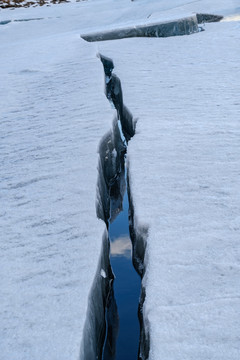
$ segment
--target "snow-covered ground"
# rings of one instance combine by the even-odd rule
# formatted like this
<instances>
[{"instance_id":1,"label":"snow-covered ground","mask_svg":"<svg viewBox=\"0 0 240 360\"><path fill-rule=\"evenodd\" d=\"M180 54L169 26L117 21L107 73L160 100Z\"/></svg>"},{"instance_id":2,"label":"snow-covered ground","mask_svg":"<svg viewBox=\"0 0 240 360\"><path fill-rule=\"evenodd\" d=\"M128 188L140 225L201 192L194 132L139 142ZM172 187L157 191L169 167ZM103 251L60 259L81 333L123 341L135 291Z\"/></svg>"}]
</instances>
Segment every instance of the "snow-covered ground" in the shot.
<instances>
[{"instance_id":1,"label":"snow-covered ground","mask_svg":"<svg viewBox=\"0 0 240 360\"><path fill-rule=\"evenodd\" d=\"M240 202L238 186L239 172L239 82L239 21L207 25L205 32L189 36L163 39L130 39L89 45L80 38L81 33L178 17L198 11L230 15L239 12L238 1L201 1L174 0L170 5L165 1L92 0L88 2L71 3L52 6L0 11L0 21L12 20L7 25L0 25L0 110L0 151L1 192L0 196L1 258L0 353L3 360L61 360L78 359L89 294L96 271L101 249L101 240L104 229L103 223L96 219L97 148L102 136L111 126L113 112L104 95L102 66L96 56L98 51L113 58L117 73L122 81L125 102L138 120L137 133L129 146L130 176L137 224L149 226L146 266L147 270L144 280L147 292L144 315L149 324L151 343L150 359L239 359L240 296L239 291L240 254L239 249ZM30 21L14 21L24 19L39 19Z\"/></svg>"},{"instance_id":2,"label":"snow-covered ground","mask_svg":"<svg viewBox=\"0 0 240 360\"><path fill-rule=\"evenodd\" d=\"M130 180L137 228L148 227L146 259L146 272L143 283L146 288L146 300L144 306L144 316L150 331L150 360L210 359L235 360L240 359L240 246L239 242L240 224L240 197L239 192L240 162L239 123L240 115L239 88L240 81L239 54L240 22L223 22L204 26L206 31L190 36L162 39L127 39L119 42L101 44L101 51L108 55L114 52L116 73L121 77L125 103L138 119L136 135L129 144L128 152Z\"/></svg>"},{"instance_id":3,"label":"snow-covered ground","mask_svg":"<svg viewBox=\"0 0 240 360\"><path fill-rule=\"evenodd\" d=\"M0 144L1 202L0 208L1 244L0 256L1 260L0 274L1 280L0 329L0 358L7 360L53 360L78 359L89 294L96 271L100 256L104 226L103 222L97 219L95 206L97 175L97 152L100 139L111 127L113 112L104 94L104 82L102 66L93 47L80 39L79 32L60 32L56 25L57 20L47 21L39 21L12 23L1 28L0 103L1 115L0 126L1 140Z\"/></svg>"}]
</instances>

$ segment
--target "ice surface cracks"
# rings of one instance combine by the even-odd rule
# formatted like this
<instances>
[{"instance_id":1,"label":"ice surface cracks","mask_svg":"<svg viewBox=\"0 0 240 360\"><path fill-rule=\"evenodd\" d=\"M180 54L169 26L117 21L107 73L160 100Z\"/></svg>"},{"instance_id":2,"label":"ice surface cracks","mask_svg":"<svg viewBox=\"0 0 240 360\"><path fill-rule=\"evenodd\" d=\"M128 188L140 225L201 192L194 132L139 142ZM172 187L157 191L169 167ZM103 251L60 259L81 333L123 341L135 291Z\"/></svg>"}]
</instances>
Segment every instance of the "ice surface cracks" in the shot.
<instances>
[{"instance_id":1,"label":"ice surface cracks","mask_svg":"<svg viewBox=\"0 0 240 360\"><path fill-rule=\"evenodd\" d=\"M96 206L97 216L105 222L107 229L109 220L114 218L119 212L119 208L111 208L110 201L110 190L112 185L117 183L120 199L123 191L121 183L121 171L124 166L124 158L126 151L128 141L134 136L136 123L132 115L123 102L123 97L120 80L116 75L112 73L114 66L112 60L99 54L99 57L104 67L106 88L106 96L110 102L112 102L117 112L117 115L114 120L112 129L104 135L100 143L99 150L99 164L98 168L99 172L97 188L97 201ZM96 276L90 296L88 312L85 327L80 357L81 360L91 360L94 358L101 358L105 332L105 309L109 292L113 278L111 267L109 260L109 239L106 231L103 237L103 242L102 253ZM140 352L139 359L145 359L149 350L149 345L146 346L146 337L144 329L142 314L142 307L145 296L144 295L145 291L142 291L139 308L139 315L141 326L141 341L145 342L144 346L140 346ZM143 259L139 259L139 254L144 257L144 250L138 254L139 246L133 245L133 257L137 258L133 262L136 270L142 277L143 273ZM133 214L130 220L130 230L135 242L138 238L134 236L133 219ZM129 199L130 197L130 191L128 185ZM116 203L116 207L123 205ZM100 276L103 272L106 276ZM133 210L132 204L129 208Z\"/></svg>"},{"instance_id":2,"label":"ice surface cracks","mask_svg":"<svg viewBox=\"0 0 240 360\"><path fill-rule=\"evenodd\" d=\"M99 32L87 34L82 34L81 37L85 40L90 42L99 41L113 40L126 38L137 37L165 37L176 36L189 35L204 30L197 25L207 22L215 22L219 21L223 19L223 17L218 15L204 14L200 13L190 16L170 21L164 22L151 23L142 25L132 26L127 27L108 31Z\"/></svg>"}]
</instances>

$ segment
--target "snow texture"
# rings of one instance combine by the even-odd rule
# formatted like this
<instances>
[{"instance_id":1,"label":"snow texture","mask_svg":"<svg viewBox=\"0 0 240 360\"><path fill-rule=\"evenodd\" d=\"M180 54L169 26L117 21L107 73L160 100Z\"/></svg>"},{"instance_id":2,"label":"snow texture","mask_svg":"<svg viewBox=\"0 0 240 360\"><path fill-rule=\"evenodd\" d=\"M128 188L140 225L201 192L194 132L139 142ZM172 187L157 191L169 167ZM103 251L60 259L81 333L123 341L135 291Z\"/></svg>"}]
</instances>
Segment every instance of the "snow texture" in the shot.
<instances>
[{"instance_id":1,"label":"snow texture","mask_svg":"<svg viewBox=\"0 0 240 360\"><path fill-rule=\"evenodd\" d=\"M1 244L0 253L1 259L0 358L6 360L55 360L78 359L89 294L95 275L101 252L102 238L105 225L96 216L96 191L98 158L97 154L99 142L104 133L110 129L114 113L104 95L104 80L102 66L96 55L96 50L80 38L78 32L67 32L67 26L71 19L66 16L66 29L58 29L57 19L52 20L12 23L1 29L0 89L1 93L0 106L1 111L0 130L1 136L0 151L1 195L0 221ZM31 17L38 13L35 8Z\"/></svg>"},{"instance_id":2,"label":"snow texture","mask_svg":"<svg viewBox=\"0 0 240 360\"><path fill-rule=\"evenodd\" d=\"M187 0L161 1L133 1L94 0L85 2L0 11L0 92L0 137L1 205L0 209L1 257L0 353L3 360L78 360L89 295L100 257L104 224L96 218L97 149L102 136L110 129L114 113L104 95L102 66L96 56L98 51L113 58L122 81L125 101L138 120L137 133L129 146L131 186L137 224L149 226L146 266L147 270L144 279L147 295L143 313L149 324L151 343L150 359L239 359L239 224L239 81L239 21L207 25L205 32L180 38L119 40L102 45L88 44L81 39L79 34L187 16L195 12L212 12L232 16L239 8L238 1L204 0L191 2Z\"/></svg>"},{"instance_id":3,"label":"snow texture","mask_svg":"<svg viewBox=\"0 0 240 360\"><path fill-rule=\"evenodd\" d=\"M204 26L206 31L190 36L161 39L128 39L101 45L101 51L107 55L114 54L115 71L121 78L125 103L138 119L136 134L129 144L128 149L130 184L135 214L135 230L148 227L147 248L145 258L146 272L142 282L146 290L146 298L143 310L145 322L150 333L150 360L210 359L235 360L240 359L240 246L239 242L240 220L240 199L239 190L240 160L239 129L240 109L239 95L240 73L239 65L240 57L238 46L240 22L223 22Z\"/></svg>"}]
</instances>

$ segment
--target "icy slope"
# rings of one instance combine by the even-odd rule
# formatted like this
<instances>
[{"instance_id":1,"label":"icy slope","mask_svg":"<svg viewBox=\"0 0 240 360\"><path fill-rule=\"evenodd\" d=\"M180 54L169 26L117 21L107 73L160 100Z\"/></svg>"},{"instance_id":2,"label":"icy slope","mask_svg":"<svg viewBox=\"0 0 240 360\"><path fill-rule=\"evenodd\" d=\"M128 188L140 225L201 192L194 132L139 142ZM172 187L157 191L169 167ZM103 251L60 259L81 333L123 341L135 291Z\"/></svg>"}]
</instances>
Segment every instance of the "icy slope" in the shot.
<instances>
[{"instance_id":1,"label":"icy slope","mask_svg":"<svg viewBox=\"0 0 240 360\"><path fill-rule=\"evenodd\" d=\"M240 113L239 92L240 74L239 65L240 55L238 50L240 23L206 24L206 31L191 36L163 39L128 39L100 45L106 55L115 54L116 72L121 78L126 103L138 119L136 136L130 141L128 153L130 170L130 182L135 213L136 231L145 225L149 228L145 261L146 271L143 281L146 291L146 300L144 306L144 315L150 334L150 360L207 359L237 360L240 356L239 338L240 316L240 249L239 242L240 220L239 172L240 166L239 124Z\"/></svg>"}]
</instances>

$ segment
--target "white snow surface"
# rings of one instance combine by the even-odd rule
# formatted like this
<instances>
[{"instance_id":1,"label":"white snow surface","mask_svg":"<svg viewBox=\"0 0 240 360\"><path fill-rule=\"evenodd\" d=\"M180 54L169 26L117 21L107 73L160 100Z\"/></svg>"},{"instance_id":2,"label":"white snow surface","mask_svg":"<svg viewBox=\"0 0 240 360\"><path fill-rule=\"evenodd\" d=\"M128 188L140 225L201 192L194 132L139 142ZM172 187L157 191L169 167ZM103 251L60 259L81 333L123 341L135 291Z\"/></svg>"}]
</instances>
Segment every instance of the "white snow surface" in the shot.
<instances>
[{"instance_id":1,"label":"white snow surface","mask_svg":"<svg viewBox=\"0 0 240 360\"><path fill-rule=\"evenodd\" d=\"M7 25L0 25L0 112L0 171L1 177L0 210L1 256L0 358L6 360L78 360L89 294L101 252L101 242L104 226L96 217L97 148L101 138L110 128L114 114L103 92L103 69L96 54L99 50L113 59L123 84L125 102L138 119L137 132L129 146L130 175L137 224L149 226L146 264L148 269L143 281L147 291L144 315L149 324L151 339L150 359L239 359L239 259L239 141L239 21L206 26L206 31L196 35L164 39L130 39L89 45L80 38L81 33L179 17L198 11L232 15L239 10L238 1L203 0L191 2L186 0L162 1L93 0L84 2L0 11L0 21L11 20ZM24 19L36 20L18 22Z\"/></svg>"},{"instance_id":2,"label":"white snow surface","mask_svg":"<svg viewBox=\"0 0 240 360\"><path fill-rule=\"evenodd\" d=\"M1 137L0 152L1 191L0 195L1 259L0 275L1 280L0 331L0 358L6 360L63 360L78 359L89 294L100 257L103 233L105 226L96 216L96 192L98 156L97 152L100 139L111 127L114 114L104 94L104 79L102 66L96 55L96 48L80 39L79 32L61 30L57 28L57 20L52 20L12 23L1 29L0 89L1 93L0 104L1 113L0 128ZM72 9L66 18L66 28L70 22ZM34 13L29 16L34 17L38 10L34 8ZM26 14L32 9L24 10Z\"/></svg>"},{"instance_id":3,"label":"white snow surface","mask_svg":"<svg viewBox=\"0 0 240 360\"><path fill-rule=\"evenodd\" d=\"M121 79L125 103L138 120L136 134L128 145L129 175L135 213L136 231L148 227L147 247L145 260L146 272L143 281L146 291L146 300L144 306L144 317L150 333L150 360L210 359L235 360L240 359L240 339L239 335L240 321L240 197L239 190L240 168L240 128L239 124L240 114L239 92L240 88L239 48L240 22L222 22L205 26L205 31L189 36L160 39L129 39L101 44L101 51L107 55L114 54L115 70Z\"/></svg>"}]
</instances>

